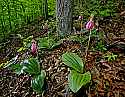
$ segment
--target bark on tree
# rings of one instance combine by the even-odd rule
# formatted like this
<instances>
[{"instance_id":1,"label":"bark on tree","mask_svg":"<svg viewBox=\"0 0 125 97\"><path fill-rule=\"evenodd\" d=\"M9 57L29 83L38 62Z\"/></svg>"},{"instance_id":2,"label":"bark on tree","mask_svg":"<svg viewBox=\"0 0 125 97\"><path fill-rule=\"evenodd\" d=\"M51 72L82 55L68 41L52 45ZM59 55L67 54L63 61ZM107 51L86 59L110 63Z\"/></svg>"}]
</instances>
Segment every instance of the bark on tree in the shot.
<instances>
[{"instance_id":1,"label":"bark on tree","mask_svg":"<svg viewBox=\"0 0 125 97\"><path fill-rule=\"evenodd\" d=\"M63 35L63 36L71 33L72 29L72 0L57 0L56 10L57 14L56 12L57 24L57 31L59 35Z\"/></svg>"}]
</instances>

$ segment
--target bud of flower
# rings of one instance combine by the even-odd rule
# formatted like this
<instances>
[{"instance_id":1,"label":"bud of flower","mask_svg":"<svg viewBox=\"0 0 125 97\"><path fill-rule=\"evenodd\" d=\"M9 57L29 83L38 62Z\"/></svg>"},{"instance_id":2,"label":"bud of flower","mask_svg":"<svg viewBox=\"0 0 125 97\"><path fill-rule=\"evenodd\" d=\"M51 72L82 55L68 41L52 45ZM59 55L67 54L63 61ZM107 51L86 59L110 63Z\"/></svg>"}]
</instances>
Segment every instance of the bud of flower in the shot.
<instances>
[{"instance_id":1,"label":"bud of flower","mask_svg":"<svg viewBox=\"0 0 125 97\"><path fill-rule=\"evenodd\" d=\"M78 20L79 18L79 20L83 20L83 16L79 16Z\"/></svg>"},{"instance_id":2,"label":"bud of flower","mask_svg":"<svg viewBox=\"0 0 125 97\"><path fill-rule=\"evenodd\" d=\"M31 52L34 57L37 53L37 44L35 40L34 39L32 40L31 51Z\"/></svg>"},{"instance_id":3,"label":"bud of flower","mask_svg":"<svg viewBox=\"0 0 125 97\"><path fill-rule=\"evenodd\" d=\"M86 25L86 29L89 30L93 29L94 27L94 23L91 19Z\"/></svg>"}]
</instances>

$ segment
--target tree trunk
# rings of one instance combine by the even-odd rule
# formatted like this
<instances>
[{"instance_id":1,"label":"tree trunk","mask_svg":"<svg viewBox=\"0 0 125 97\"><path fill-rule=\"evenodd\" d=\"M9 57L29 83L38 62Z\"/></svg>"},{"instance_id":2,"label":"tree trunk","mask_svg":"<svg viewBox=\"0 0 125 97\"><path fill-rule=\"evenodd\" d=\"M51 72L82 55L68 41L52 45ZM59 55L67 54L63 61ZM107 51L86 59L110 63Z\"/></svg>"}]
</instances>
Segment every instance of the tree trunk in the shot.
<instances>
[{"instance_id":1,"label":"tree trunk","mask_svg":"<svg viewBox=\"0 0 125 97\"><path fill-rule=\"evenodd\" d=\"M71 1L73 0L57 0L57 4L56 8L57 14L56 12L57 17L56 15L57 21L57 30L58 34L62 36L70 34L72 30L72 2Z\"/></svg>"}]
</instances>

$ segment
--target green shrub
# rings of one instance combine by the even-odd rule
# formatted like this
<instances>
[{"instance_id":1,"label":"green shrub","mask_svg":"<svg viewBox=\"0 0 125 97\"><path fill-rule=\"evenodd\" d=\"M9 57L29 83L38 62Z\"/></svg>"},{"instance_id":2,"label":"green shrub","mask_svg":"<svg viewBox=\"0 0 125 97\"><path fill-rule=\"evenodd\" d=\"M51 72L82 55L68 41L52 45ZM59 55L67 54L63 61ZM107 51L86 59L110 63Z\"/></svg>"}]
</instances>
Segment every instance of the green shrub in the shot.
<instances>
[{"instance_id":1,"label":"green shrub","mask_svg":"<svg viewBox=\"0 0 125 97\"><path fill-rule=\"evenodd\" d=\"M41 16L44 17L45 15L45 2L42 2L45 0L0 0L0 40L1 38L0 42L2 41L1 37L7 38L9 34L14 33L18 33L16 32L15 32L17 28L21 27L33 21L37 18ZM48 0L48 7L49 15L54 15L55 11L55 0Z\"/></svg>"}]
</instances>

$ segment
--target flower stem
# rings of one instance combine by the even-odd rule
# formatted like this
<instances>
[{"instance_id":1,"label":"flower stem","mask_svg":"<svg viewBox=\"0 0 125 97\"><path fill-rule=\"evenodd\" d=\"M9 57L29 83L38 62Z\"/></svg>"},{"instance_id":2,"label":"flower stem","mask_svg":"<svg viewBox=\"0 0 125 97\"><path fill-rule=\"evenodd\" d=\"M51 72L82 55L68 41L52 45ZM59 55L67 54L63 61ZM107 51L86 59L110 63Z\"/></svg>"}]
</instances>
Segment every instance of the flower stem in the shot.
<instances>
[{"instance_id":1,"label":"flower stem","mask_svg":"<svg viewBox=\"0 0 125 97\"><path fill-rule=\"evenodd\" d=\"M82 20L81 22L81 32L82 30Z\"/></svg>"},{"instance_id":2,"label":"flower stem","mask_svg":"<svg viewBox=\"0 0 125 97\"><path fill-rule=\"evenodd\" d=\"M91 37L91 30L90 30L88 43L87 47L85 51L85 59L86 61L87 53L89 48Z\"/></svg>"}]
</instances>

